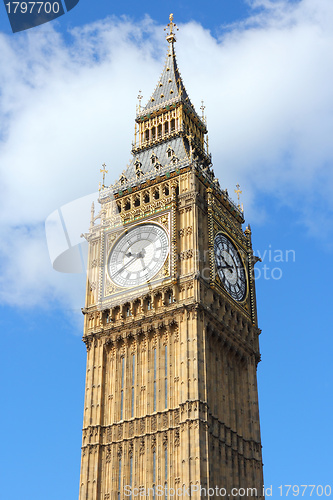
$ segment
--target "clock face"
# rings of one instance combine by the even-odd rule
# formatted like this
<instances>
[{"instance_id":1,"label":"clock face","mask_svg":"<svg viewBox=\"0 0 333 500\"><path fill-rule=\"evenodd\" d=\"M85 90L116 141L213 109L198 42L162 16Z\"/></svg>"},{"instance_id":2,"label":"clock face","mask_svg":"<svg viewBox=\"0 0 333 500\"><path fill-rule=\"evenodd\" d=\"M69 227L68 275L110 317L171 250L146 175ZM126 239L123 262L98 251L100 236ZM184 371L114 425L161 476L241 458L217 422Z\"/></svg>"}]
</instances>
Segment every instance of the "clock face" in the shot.
<instances>
[{"instance_id":1,"label":"clock face","mask_svg":"<svg viewBox=\"0 0 333 500\"><path fill-rule=\"evenodd\" d=\"M217 272L226 290L234 300L239 301L244 300L246 293L246 273L242 261L236 248L229 238L222 233L218 233L215 238L214 243L214 247L215 261Z\"/></svg>"},{"instance_id":2,"label":"clock face","mask_svg":"<svg viewBox=\"0 0 333 500\"><path fill-rule=\"evenodd\" d=\"M108 272L111 279L115 284L124 287L135 287L147 282L153 278L163 265L169 252L169 239L167 233L161 226L151 223L137 225L128 230L122 235L118 239L111 250L108 261Z\"/></svg>"}]
</instances>

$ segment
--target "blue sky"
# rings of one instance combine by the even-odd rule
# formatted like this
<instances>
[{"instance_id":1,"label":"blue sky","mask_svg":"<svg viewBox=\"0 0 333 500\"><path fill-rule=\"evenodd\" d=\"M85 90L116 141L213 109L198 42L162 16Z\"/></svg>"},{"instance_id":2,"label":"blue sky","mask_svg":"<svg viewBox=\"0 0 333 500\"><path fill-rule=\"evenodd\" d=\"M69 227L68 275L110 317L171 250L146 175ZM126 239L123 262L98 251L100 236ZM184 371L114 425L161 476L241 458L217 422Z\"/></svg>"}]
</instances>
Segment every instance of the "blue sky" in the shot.
<instances>
[{"instance_id":1,"label":"blue sky","mask_svg":"<svg viewBox=\"0 0 333 500\"><path fill-rule=\"evenodd\" d=\"M279 497L279 484L333 484L331 451L332 445L332 286L333 94L332 88L333 5L330 0L258 1L182 2L159 6L154 2L139 3L130 1L116 4L80 0L78 6L55 22L13 35L2 4L0 8L0 136L1 202L0 281L2 348L2 475L1 497L7 500L67 500L78 497L86 347L81 343L85 276L65 274L52 270L44 229L45 219L60 207L97 190L102 162L108 165L107 183L113 182L129 162L137 93L141 89L146 101L154 89L163 66L166 48L163 30L171 10L180 29L176 46L177 57L187 91L198 111L205 100L210 143L215 173L232 194L237 181L241 185L246 221L252 225L254 250L264 261L257 265L257 293L262 359L258 371L265 485L273 485L273 497ZM80 230L85 231L89 223L89 215Z\"/></svg>"}]
</instances>

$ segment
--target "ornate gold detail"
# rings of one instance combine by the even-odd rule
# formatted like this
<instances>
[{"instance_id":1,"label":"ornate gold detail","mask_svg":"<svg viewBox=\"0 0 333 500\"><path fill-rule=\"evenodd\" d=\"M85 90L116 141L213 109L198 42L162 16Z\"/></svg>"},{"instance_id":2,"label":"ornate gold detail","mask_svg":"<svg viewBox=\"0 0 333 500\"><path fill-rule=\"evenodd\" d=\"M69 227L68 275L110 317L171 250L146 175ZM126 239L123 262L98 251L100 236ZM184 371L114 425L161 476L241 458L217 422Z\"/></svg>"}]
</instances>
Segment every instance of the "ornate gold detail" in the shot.
<instances>
[{"instance_id":1,"label":"ornate gold detail","mask_svg":"<svg viewBox=\"0 0 333 500\"><path fill-rule=\"evenodd\" d=\"M169 220L168 216L166 215L162 215L164 216L161 216L160 220L161 224L168 228Z\"/></svg>"},{"instance_id":2,"label":"ornate gold detail","mask_svg":"<svg viewBox=\"0 0 333 500\"><path fill-rule=\"evenodd\" d=\"M111 246L114 241L117 237L119 233L111 233L113 234L109 234L108 238L108 242L110 246Z\"/></svg>"},{"instance_id":3,"label":"ornate gold detail","mask_svg":"<svg viewBox=\"0 0 333 500\"><path fill-rule=\"evenodd\" d=\"M170 21L164 29L164 31L167 31L169 28L169 32L167 32L166 40L170 43L172 43L176 41L174 30L175 29L178 31L177 25L173 22L173 14L171 13L169 17L169 21Z\"/></svg>"},{"instance_id":4,"label":"ornate gold detail","mask_svg":"<svg viewBox=\"0 0 333 500\"><path fill-rule=\"evenodd\" d=\"M100 172L103 173L103 177L102 188L105 188L105 174L108 173L108 170L106 170L106 165L105 163L102 165L103 169L100 169Z\"/></svg>"},{"instance_id":5,"label":"ornate gold detail","mask_svg":"<svg viewBox=\"0 0 333 500\"><path fill-rule=\"evenodd\" d=\"M185 236L192 235L193 231L193 230L192 226L188 226L188 227L180 229L179 232L179 236Z\"/></svg>"},{"instance_id":6,"label":"ornate gold detail","mask_svg":"<svg viewBox=\"0 0 333 500\"><path fill-rule=\"evenodd\" d=\"M237 183L236 188L238 188L233 191L237 194L238 203L238 207L242 212L244 211L243 206L243 202L241 205L239 202L240 198L240 194L242 194L242 191L240 189L240 185L238 184Z\"/></svg>"},{"instance_id":7,"label":"ornate gold detail","mask_svg":"<svg viewBox=\"0 0 333 500\"><path fill-rule=\"evenodd\" d=\"M117 289L115 285L111 284L108 284L106 287L105 291L106 293L104 294L108 295L112 295L116 290Z\"/></svg>"},{"instance_id":8,"label":"ornate gold detail","mask_svg":"<svg viewBox=\"0 0 333 500\"><path fill-rule=\"evenodd\" d=\"M193 257L193 250L191 249L180 253L179 256L180 260L185 260L189 259Z\"/></svg>"}]
</instances>

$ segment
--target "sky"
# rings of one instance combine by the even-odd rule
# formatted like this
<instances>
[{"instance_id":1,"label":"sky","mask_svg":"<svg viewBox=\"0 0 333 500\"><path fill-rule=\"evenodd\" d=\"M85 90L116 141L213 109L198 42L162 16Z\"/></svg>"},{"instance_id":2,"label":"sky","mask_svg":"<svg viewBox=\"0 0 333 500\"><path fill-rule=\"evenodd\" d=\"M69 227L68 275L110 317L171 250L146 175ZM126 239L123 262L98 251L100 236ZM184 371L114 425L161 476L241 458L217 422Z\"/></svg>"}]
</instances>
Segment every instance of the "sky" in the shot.
<instances>
[{"instance_id":1,"label":"sky","mask_svg":"<svg viewBox=\"0 0 333 500\"><path fill-rule=\"evenodd\" d=\"M258 377L265 486L272 487L272 497L281 497L279 485L331 485L333 492L332 444L332 310L333 196L333 4L331 0L240 0L212 2L186 1L163 4L81 0L72 11L52 22L13 35L3 4L0 8L0 286L2 354L1 377L3 390L2 407L1 499L10 500L68 500L78 497L86 351L82 341L85 273L62 273L53 268L58 249L45 233L45 222L60 209L77 215L80 198L93 199L98 188L101 164L107 163L107 184L114 183L129 162L138 92L142 90L144 103L152 94L163 67L167 48L164 29L171 11L178 26L176 52L184 83L197 112L204 100L215 175L232 196L237 182L241 186L246 222L252 225L254 251L263 261L256 265L256 283L262 360L258 367ZM89 228L89 210L78 218L77 237ZM320 489L311 495L320 496Z\"/></svg>"}]
</instances>

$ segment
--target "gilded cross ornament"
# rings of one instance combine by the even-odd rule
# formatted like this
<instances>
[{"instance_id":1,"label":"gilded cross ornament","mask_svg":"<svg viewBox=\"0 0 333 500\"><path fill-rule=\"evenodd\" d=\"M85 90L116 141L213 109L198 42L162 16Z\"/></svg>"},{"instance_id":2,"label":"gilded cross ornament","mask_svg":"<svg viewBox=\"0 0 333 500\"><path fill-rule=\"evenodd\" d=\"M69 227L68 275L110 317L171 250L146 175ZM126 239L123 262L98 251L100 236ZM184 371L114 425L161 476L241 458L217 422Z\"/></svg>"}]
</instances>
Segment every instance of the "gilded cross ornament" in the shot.
<instances>
[{"instance_id":1,"label":"gilded cross ornament","mask_svg":"<svg viewBox=\"0 0 333 500\"><path fill-rule=\"evenodd\" d=\"M244 211L243 208L243 204L239 204L240 198L240 194L242 194L242 190L240 190L240 185L238 184L237 183L236 188L238 188L233 191L237 194L238 204L238 208L242 210L242 212Z\"/></svg>"},{"instance_id":2,"label":"gilded cross ornament","mask_svg":"<svg viewBox=\"0 0 333 500\"><path fill-rule=\"evenodd\" d=\"M105 174L108 173L108 170L106 170L106 165L104 162L102 166L104 168L99 170L101 171L99 172L103 173L103 177L102 188L106 187L105 186ZM101 190L101 185L100 188Z\"/></svg>"},{"instance_id":3,"label":"gilded cross ornament","mask_svg":"<svg viewBox=\"0 0 333 500\"><path fill-rule=\"evenodd\" d=\"M242 194L242 191L240 189L240 185L238 184L237 183L236 188L238 188L233 191L237 194L238 202L240 199L240 194Z\"/></svg>"},{"instance_id":4,"label":"gilded cross ornament","mask_svg":"<svg viewBox=\"0 0 333 500\"><path fill-rule=\"evenodd\" d=\"M170 22L168 24L164 30L165 32L168 28L169 29L169 33L167 33L167 37L166 38L169 43L175 42L176 40L174 30L175 28L178 32L178 28L177 26L173 21L173 14L171 13L169 17Z\"/></svg>"}]
</instances>

